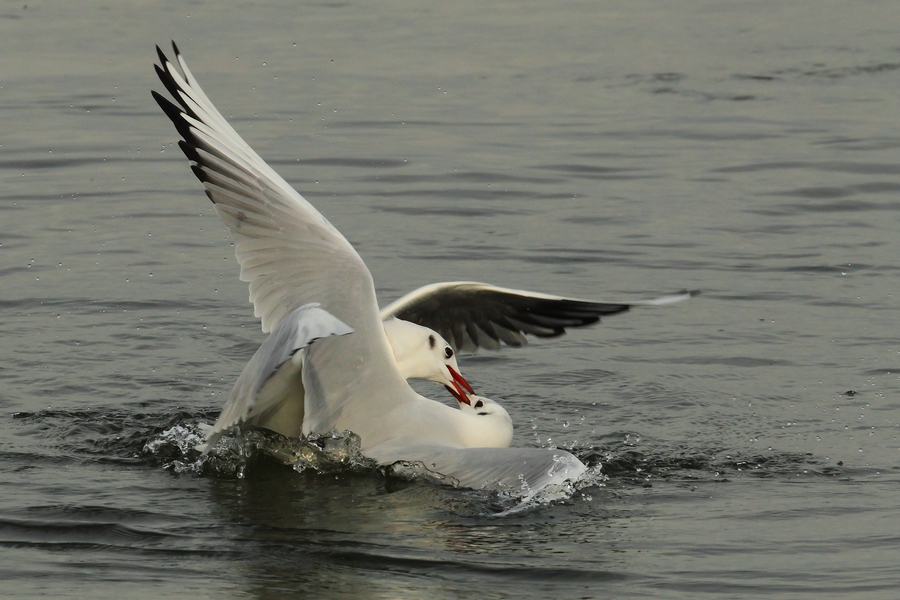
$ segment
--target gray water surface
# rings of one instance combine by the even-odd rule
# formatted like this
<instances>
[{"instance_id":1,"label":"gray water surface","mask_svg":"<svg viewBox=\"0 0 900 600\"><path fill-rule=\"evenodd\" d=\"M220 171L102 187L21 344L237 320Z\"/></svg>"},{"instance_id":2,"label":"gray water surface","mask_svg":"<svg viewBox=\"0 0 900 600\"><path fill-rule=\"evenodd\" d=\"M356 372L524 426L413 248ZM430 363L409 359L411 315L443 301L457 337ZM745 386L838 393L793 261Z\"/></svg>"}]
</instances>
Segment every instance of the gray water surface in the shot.
<instances>
[{"instance_id":1,"label":"gray water surface","mask_svg":"<svg viewBox=\"0 0 900 600\"><path fill-rule=\"evenodd\" d=\"M712 2L327 3L87 2L18 3L0 9L0 582L7 597L427 598L894 598L900 581L898 290L900 183L900 5L890 1ZM704 294L678 306L638 310L527 348L465 357L460 367L479 392L502 401L516 423L515 445L567 447L607 477L563 500L498 517L508 506L494 495L393 478L372 470L297 472L259 457L242 473L175 471L172 445L146 445L174 428L214 419L241 369L263 339L225 231L176 145L177 134L152 100L154 47L175 38L204 89L249 143L346 235L370 267L383 303L434 280L473 280L578 297L615 300L642 299L687 288Z\"/></svg>"}]
</instances>

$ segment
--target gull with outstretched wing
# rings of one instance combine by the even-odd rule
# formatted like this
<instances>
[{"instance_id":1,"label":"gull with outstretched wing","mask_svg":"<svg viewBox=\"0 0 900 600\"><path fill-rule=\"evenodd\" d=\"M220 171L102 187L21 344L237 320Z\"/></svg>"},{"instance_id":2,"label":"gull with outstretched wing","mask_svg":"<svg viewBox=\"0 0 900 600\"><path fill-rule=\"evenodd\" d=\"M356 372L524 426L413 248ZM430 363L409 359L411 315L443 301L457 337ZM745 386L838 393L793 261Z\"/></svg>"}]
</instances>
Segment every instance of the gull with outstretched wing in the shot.
<instances>
[{"instance_id":1,"label":"gull with outstretched wing","mask_svg":"<svg viewBox=\"0 0 900 600\"><path fill-rule=\"evenodd\" d=\"M594 323L600 316L628 310L629 304L592 303L476 284L440 284L419 290L379 312L371 273L345 237L250 148L205 95L173 42L174 63L158 47L157 73L175 102L153 91L154 97L181 135L180 145L217 212L232 233L241 279L249 283L251 303L269 337L242 373L217 424L207 434L208 444L230 426L248 423L296 435L349 430L360 436L363 453L385 464L418 461L464 485L474 487L497 486L516 481L534 488L580 476L585 466L567 451L542 448L511 449L512 420L500 404L477 396L459 373L454 350L493 347L498 340L520 346L525 334L560 335L566 328ZM458 400L459 410L417 394L406 382L407 377L423 377L445 385ZM686 295L647 302L661 304L690 296Z\"/></svg>"}]
</instances>

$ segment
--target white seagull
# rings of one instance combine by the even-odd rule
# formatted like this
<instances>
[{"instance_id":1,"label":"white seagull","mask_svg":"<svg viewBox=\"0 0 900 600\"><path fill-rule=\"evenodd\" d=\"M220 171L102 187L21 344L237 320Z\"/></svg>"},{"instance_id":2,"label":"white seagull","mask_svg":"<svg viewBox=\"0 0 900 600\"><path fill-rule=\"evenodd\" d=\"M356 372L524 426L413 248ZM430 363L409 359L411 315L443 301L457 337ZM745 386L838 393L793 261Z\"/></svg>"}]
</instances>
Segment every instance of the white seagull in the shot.
<instances>
[{"instance_id":1,"label":"white seagull","mask_svg":"<svg viewBox=\"0 0 900 600\"><path fill-rule=\"evenodd\" d=\"M567 327L587 325L636 305L661 305L689 298L693 291L642 302L608 303L569 299L469 282L434 284L417 290L379 311L371 273L344 236L251 149L206 97L173 42L177 68L157 46L160 63L155 70L177 105L153 91L153 96L183 137L179 144L224 223L231 229L242 280L250 283L250 299L268 337L241 374L217 423L207 433L205 452L226 429L246 422L290 435L349 430L360 436L363 453L385 465L403 461L419 462L467 487L524 487L532 490L578 477L587 468L567 451L543 448L510 448L513 424L506 410L494 401L477 396L458 370L455 351L523 344L527 333L545 337L561 335ZM422 377L445 385L457 399L461 411L415 393L405 380L410 377Z\"/></svg>"}]
</instances>

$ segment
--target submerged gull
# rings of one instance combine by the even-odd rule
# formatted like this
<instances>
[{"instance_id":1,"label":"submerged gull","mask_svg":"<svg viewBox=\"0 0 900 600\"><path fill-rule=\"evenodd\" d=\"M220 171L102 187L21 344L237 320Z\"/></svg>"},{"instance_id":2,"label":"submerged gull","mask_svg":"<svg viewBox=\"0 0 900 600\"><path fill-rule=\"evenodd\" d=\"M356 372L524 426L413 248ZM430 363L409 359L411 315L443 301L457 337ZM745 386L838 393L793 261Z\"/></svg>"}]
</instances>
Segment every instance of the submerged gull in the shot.
<instances>
[{"instance_id":1,"label":"submerged gull","mask_svg":"<svg viewBox=\"0 0 900 600\"><path fill-rule=\"evenodd\" d=\"M546 448L510 448L513 424L506 410L494 401L476 395L457 369L455 351L525 343L524 334L551 336L563 334L566 327L587 325L636 305L660 305L689 298L690 292L634 303L608 303L569 299L467 282L436 284L418 289L379 312L371 273L345 237L250 148L206 97L173 42L177 68L158 47L158 75L177 105L153 91L154 97L183 138L179 143L224 223L231 229L242 280L250 283L250 299L268 337L243 371L220 417L207 434L206 450L229 427L246 422L293 436L349 430L360 437L362 453L382 463L417 462L468 487L523 487L533 490L580 476L586 468L569 452ZM422 377L445 385L455 395L460 410L421 396L407 384L408 377Z\"/></svg>"}]
</instances>

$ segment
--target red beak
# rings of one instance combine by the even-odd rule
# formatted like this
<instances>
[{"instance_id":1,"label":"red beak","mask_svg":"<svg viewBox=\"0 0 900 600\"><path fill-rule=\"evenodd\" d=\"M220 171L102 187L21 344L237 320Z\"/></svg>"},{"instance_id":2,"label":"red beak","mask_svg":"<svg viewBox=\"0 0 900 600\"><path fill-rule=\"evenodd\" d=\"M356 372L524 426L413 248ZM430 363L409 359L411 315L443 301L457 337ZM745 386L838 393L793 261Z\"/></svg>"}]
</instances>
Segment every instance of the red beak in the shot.
<instances>
[{"instance_id":1,"label":"red beak","mask_svg":"<svg viewBox=\"0 0 900 600\"><path fill-rule=\"evenodd\" d=\"M447 367L453 379L453 387L446 385L447 389L460 403L471 404L469 399L467 393L474 394L474 390L461 374L448 365Z\"/></svg>"}]
</instances>

